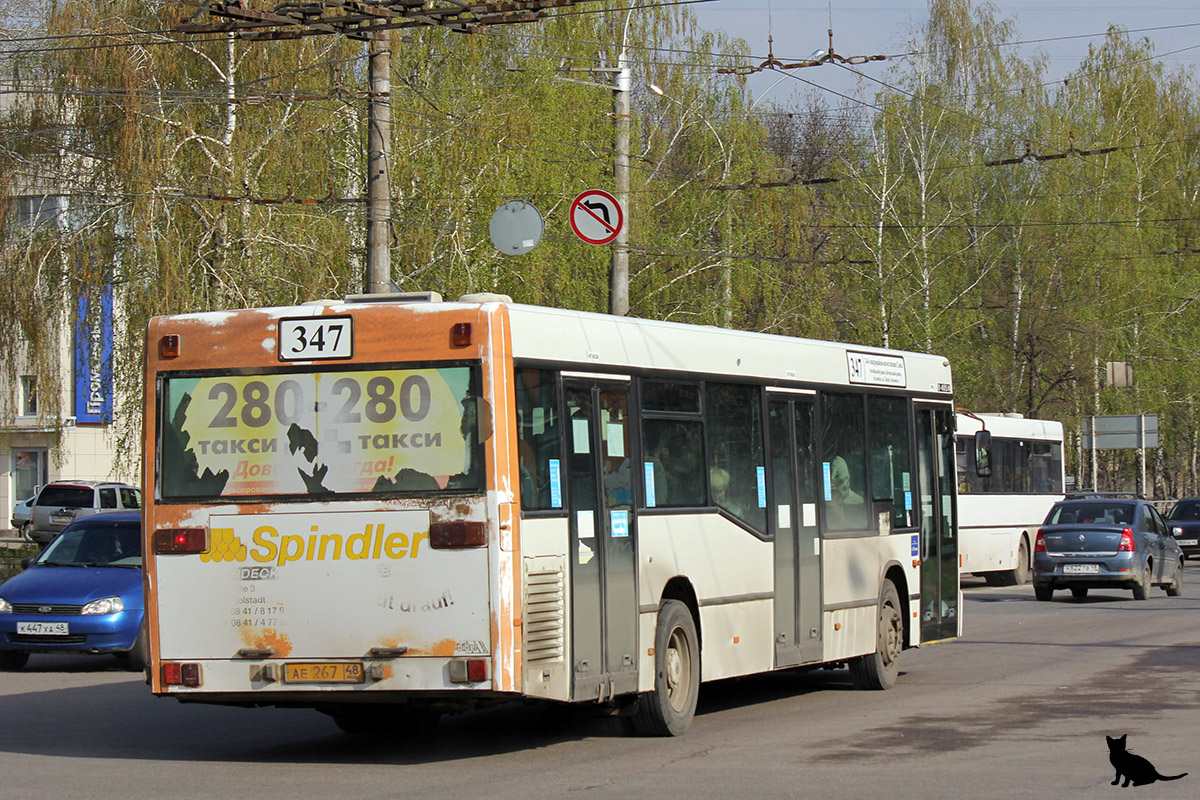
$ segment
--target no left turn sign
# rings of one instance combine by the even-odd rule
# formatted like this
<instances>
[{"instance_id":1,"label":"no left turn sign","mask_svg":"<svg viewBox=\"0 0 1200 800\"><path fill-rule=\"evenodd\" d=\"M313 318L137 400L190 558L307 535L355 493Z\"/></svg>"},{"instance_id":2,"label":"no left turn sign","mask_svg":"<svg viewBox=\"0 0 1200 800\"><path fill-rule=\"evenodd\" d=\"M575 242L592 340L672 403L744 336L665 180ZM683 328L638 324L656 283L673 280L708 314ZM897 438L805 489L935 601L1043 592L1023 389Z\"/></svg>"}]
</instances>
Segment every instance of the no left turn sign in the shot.
<instances>
[{"instance_id":1,"label":"no left turn sign","mask_svg":"<svg viewBox=\"0 0 1200 800\"><path fill-rule=\"evenodd\" d=\"M577 196L572 203L570 211L570 218L572 229L581 240L587 243L601 245L612 242L622 229L624 218L623 210L617 200L610 194L601 190L588 190Z\"/></svg>"}]
</instances>

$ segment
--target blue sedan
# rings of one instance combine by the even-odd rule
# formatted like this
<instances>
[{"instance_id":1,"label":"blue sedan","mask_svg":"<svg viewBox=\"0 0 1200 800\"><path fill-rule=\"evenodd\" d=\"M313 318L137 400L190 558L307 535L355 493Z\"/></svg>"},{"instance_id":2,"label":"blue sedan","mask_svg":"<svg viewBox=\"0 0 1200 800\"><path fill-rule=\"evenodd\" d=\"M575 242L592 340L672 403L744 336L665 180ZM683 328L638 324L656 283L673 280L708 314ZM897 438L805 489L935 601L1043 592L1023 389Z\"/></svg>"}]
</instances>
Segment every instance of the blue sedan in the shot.
<instances>
[{"instance_id":1,"label":"blue sedan","mask_svg":"<svg viewBox=\"0 0 1200 800\"><path fill-rule=\"evenodd\" d=\"M1143 499L1117 499L1098 496L1060 501L1053 506L1037 535L1034 548L1033 577L1035 596L1040 601L1051 600L1055 589L1070 589L1075 599L1084 599L1091 588L1120 588L1132 590L1134 600L1146 600L1151 586L1161 586L1172 598L1182 594L1184 572L1182 551L1153 505Z\"/></svg>"},{"instance_id":2,"label":"blue sedan","mask_svg":"<svg viewBox=\"0 0 1200 800\"><path fill-rule=\"evenodd\" d=\"M69 525L19 574L0 585L0 669L21 669L31 653L111 653L128 657L132 668L141 669L147 661L143 614L141 513L121 511L91 516Z\"/></svg>"}]
</instances>

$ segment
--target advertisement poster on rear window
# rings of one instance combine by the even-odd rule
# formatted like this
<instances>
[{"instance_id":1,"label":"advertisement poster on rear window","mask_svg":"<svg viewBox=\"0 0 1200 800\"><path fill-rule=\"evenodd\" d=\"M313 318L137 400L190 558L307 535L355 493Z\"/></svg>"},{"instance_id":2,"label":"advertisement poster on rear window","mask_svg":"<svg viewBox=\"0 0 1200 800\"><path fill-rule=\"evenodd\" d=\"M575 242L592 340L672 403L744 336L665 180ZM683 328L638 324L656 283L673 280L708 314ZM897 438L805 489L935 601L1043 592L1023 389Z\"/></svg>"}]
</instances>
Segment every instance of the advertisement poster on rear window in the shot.
<instances>
[{"instance_id":1,"label":"advertisement poster on rear window","mask_svg":"<svg viewBox=\"0 0 1200 800\"><path fill-rule=\"evenodd\" d=\"M417 492L478 488L476 405L472 368L466 366L422 369L392 369L169 378L165 383L161 444L161 493L164 498L186 498Z\"/></svg>"}]
</instances>

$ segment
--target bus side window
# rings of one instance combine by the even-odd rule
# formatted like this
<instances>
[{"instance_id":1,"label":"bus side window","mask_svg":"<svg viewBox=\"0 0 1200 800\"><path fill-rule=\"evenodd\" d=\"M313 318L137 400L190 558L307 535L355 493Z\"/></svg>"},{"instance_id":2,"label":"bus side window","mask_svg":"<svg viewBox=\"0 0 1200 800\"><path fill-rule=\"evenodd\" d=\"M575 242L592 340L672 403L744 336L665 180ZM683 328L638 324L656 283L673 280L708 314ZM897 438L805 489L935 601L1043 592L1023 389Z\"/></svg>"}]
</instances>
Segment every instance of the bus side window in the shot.
<instances>
[{"instance_id":1,"label":"bus side window","mask_svg":"<svg viewBox=\"0 0 1200 800\"><path fill-rule=\"evenodd\" d=\"M868 419L870 442L871 494L875 513L889 513L891 528L909 528L916 524L912 497L913 487L908 418L908 404L904 398L872 396L868 398Z\"/></svg>"},{"instance_id":2,"label":"bus side window","mask_svg":"<svg viewBox=\"0 0 1200 800\"><path fill-rule=\"evenodd\" d=\"M759 532L766 532L766 500L765 467L761 410L761 390L755 386L732 384L709 384L707 388L706 418L709 450L709 471L713 503Z\"/></svg>"},{"instance_id":3,"label":"bus side window","mask_svg":"<svg viewBox=\"0 0 1200 800\"><path fill-rule=\"evenodd\" d=\"M645 443L643 473L645 506L650 508L687 507L701 507L706 505L706 485L703 467L702 425L700 421L651 418L643 418L643 439Z\"/></svg>"},{"instance_id":4,"label":"bus side window","mask_svg":"<svg viewBox=\"0 0 1200 800\"><path fill-rule=\"evenodd\" d=\"M871 530L874 526L869 520L864 499L866 473L864 443L865 421L863 396L856 394L826 393L821 395L823 495L825 519L830 530L849 531Z\"/></svg>"},{"instance_id":5,"label":"bus side window","mask_svg":"<svg viewBox=\"0 0 1200 800\"><path fill-rule=\"evenodd\" d=\"M642 417L642 440L644 444L642 471L643 503L646 508L693 508L707 506L707 482L704 467L703 423L701 413L701 391L698 383L643 380L640 385Z\"/></svg>"},{"instance_id":6,"label":"bus side window","mask_svg":"<svg viewBox=\"0 0 1200 800\"><path fill-rule=\"evenodd\" d=\"M562 509L563 505L561 482L562 471L560 450L559 419L557 408L555 374L548 370L518 368L516 372L517 440L519 467L521 508L526 511Z\"/></svg>"}]
</instances>

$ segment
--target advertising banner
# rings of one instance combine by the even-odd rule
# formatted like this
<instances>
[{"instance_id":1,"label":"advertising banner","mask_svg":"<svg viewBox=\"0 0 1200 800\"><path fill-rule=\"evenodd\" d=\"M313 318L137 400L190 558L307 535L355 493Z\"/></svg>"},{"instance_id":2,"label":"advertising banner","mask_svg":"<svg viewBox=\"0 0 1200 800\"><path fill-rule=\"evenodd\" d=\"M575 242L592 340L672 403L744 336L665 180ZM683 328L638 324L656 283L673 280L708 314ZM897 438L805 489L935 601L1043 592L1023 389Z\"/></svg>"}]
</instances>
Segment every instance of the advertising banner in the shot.
<instances>
[{"instance_id":1,"label":"advertising banner","mask_svg":"<svg viewBox=\"0 0 1200 800\"><path fill-rule=\"evenodd\" d=\"M107 424L112 422L113 398L113 297L111 285L105 284L85 291L78 297L75 333L75 392L74 413L77 424Z\"/></svg>"},{"instance_id":2,"label":"advertising banner","mask_svg":"<svg viewBox=\"0 0 1200 800\"><path fill-rule=\"evenodd\" d=\"M166 383L163 428L162 492L164 497L201 497L417 491L437 491L448 487L470 489L480 472L474 462L477 441L475 402L471 392L472 372L469 366L425 369L382 369L172 378Z\"/></svg>"}]
</instances>

